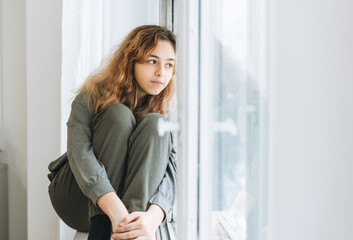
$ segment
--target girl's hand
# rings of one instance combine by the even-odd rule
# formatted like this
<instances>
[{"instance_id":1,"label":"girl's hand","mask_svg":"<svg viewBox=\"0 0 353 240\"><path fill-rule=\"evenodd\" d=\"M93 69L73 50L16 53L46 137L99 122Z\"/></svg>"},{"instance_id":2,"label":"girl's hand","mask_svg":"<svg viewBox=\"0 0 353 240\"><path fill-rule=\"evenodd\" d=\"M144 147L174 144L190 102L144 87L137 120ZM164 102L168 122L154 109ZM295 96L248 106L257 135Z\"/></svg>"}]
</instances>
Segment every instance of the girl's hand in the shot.
<instances>
[{"instance_id":1,"label":"girl's hand","mask_svg":"<svg viewBox=\"0 0 353 240\"><path fill-rule=\"evenodd\" d=\"M118 227L113 228L113 234L112 238L118 240L129 239L148 240L152 240L155 233L158 227L162 221L164 217L164 212L159 206L155 205L151 205L147 212L133 212L126 217L122 220Z\"/></svg>"}]
</instances>

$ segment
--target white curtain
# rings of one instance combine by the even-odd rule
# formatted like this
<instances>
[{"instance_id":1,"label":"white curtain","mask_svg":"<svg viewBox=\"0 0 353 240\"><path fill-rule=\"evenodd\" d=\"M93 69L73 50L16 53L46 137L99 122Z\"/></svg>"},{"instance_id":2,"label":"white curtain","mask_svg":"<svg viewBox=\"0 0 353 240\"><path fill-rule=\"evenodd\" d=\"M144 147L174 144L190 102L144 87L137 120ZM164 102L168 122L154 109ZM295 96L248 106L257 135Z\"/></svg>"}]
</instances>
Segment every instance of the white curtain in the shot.
<instances>
[{"instance_id":1,"label":"white curtain","mask_svg":"<svg viewBox=\"0 0 353 240\"><path fill-rule=\"evenodd\" d=\"M90 73L99 66L103 58L108 55L111 47L110 32L110 1L98 1L100 0L89 1L81 0L73 1L63 0L63 7L62 36L62 80L61 84L62 94L62 152L66 151L66 122L68 118L70 110L70 105L76 91L82 84Z\"/></svg>"}]
</instances>

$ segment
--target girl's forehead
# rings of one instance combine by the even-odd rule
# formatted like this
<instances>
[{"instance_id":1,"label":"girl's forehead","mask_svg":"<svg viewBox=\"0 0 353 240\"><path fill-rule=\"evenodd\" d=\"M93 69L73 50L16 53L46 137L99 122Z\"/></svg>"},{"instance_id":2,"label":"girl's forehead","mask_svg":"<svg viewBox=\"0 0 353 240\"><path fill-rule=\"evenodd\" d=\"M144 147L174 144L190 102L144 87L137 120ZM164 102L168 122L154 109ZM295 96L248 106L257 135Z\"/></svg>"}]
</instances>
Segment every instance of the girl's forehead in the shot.
<instances>
[{"instance_id":1,"label":"girl's forehead","mask_svg":"<svg viewBox=\"0 0 353 240\"><path fill-rule=\"evenodd\" d=\"M150 53L149 55L155 57L170 59L175 59L175 51L173 46L169 41L165 40L160 40L155 47Z\"/></svg>"}]
</instances>

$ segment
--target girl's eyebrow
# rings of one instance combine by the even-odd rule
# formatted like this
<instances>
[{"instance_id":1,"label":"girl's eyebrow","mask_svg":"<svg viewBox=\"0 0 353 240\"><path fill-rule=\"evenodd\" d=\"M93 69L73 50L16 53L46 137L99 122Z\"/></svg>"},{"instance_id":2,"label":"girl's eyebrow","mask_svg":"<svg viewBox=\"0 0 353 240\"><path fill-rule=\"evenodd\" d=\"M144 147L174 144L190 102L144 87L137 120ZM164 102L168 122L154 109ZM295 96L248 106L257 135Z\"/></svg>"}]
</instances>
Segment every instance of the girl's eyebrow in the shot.
<instances>
[{"instance_id":1,"label":"girl's eyebrow","mask_svg":"<svg viewBox=\"0 0 353 240\"><path fill-rule=\"evenodd\" d=\"M155 55L150 55L150 57L153 57L159 59L161 58ZM175 63L175 59L171 58L170 58L166 60L169 61L174 61Z\"/></svg>"}]
</instances>

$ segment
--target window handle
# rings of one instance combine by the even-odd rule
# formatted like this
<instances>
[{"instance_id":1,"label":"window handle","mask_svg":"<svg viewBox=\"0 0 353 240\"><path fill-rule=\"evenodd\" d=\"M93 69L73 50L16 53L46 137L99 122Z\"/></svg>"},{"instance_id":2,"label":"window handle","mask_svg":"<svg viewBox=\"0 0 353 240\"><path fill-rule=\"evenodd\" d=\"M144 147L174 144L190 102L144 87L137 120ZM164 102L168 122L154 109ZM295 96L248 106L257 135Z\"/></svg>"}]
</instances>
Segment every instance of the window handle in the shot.
<instances>
[{"instance_id":1,"label":"window handle","mask_svg":"<svg viewBox=\"0 0 353 240\"><path fill-rule=\"evenodd\" d=\"M173 122L167 121L161 118L158 119L157 125L158 135L163 137L166 132L177 132L180 130L180 126L179 122ZM216 132L227 132L234 136L238 135L238 129L236 125L232 119L228 118L224 121L214 123L214 128Z\"/></svg>"},{"instance_id":2,"label":"window handle","mask_svg":"<svg viewBox=\"0 0 353 240\"><path fill-rule=\"evenodd\" d=\"M214 124L214 128L216 132L225 132L229 133L234 136L236 136L238 133L238 129L235 123L231 118L227 118L225 121L215 122Z\"/></svg>"},{"instance_id":3,"label":"window handle","mask_svg":"<svg viewBox=\"0 0 353 240\"><path fill-rule=\"evenodd\" d=\"M238 112L241 113L251 113L255 112L256 109L254 105L243 105L238 107Z\"/></svg>"},{"instance_id":4,"label":"window handle","mask_svg":"<svg viewBox=\"0 0 353 240\"><path fill-rule=\"evenodd\" d=\"M173 122L167 121L162 118L159 118L157 124L158 135L160 136L164 136L166 132L178 132L180 127L179 124L179 122Z\"/></svg>"}]
</instances>

